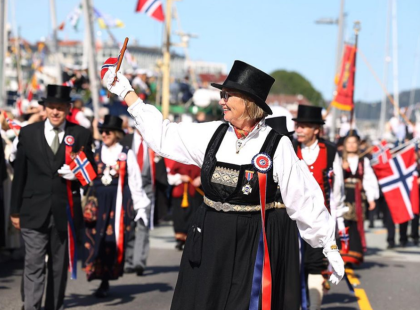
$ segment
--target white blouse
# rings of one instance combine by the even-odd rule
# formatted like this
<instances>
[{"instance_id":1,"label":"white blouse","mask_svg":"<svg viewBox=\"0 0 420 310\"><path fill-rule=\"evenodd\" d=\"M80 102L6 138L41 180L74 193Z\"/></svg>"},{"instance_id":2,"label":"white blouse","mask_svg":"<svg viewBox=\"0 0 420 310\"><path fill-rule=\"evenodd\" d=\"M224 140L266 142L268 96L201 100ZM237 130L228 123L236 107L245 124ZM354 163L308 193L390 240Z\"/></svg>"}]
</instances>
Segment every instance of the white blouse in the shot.
<instances>
[{"instance_id":1,"label":"white blouse","mask_svg":"<svg viewBox=\"0 0 420 310\"><path fill-rule=\"evenodd\" d=\"M289 216L295 221L303 239L313 247L325 247L335 244L335 222L324 205L323 194L319 186L311 175L306 164L298 159L288 137L283 137L280 141L274 155L273 162L273 170L274 178L278 185ZM153 105L144 104L140 98L136 103L129 107L128 111L136 121L136 126L149 146L160 155L185 164L194 164L201 168L207 147L215 131L223 122L218 121L203 123L172 123L168 120L163 120L162 114ZM258 153L271 129L262 120L242 142L242 146L238 154L236 150L238 140L232 126L229 127L216 155L217 161L239 165L250 164L253 157Z\"/></svg>"},{"instance_id":2,"label":"white blouse","mask_svg":"<svg viewBox=\"0 0 420 310\"><path fill-rule=\"evenodd\" d=\"M134 152L130 149L127 154L127 163L128 183L130 190L133 203L134 210L137 211L135 221L142 219L147 227L148 224L148 218L145 211L149 208L151 203L144 190L142 186L142 180L140 170L135 157ZM101 156L102 162L106 165L111 166L116 165L119 154L122 152L123 146L118 143L108 148L105 144L102 145L101 152Z\"/></svg>"},{"instance_id":3,"label":"white blouse","mask_svg":"<svg viewBox=\"0 0 420 310\"><path fill-rule=\"evenodd\" d=\"M369 202L373 201L379 198L380 195L378 182L370 163L369 159L365 157L363 162L364 166L364 172L362 184L364 190L366 194L366 197ZM359 161L359 157L357 156L347 157L347 159L352 173L355 174L357 170Z\"/></svg>"}]
</instances>

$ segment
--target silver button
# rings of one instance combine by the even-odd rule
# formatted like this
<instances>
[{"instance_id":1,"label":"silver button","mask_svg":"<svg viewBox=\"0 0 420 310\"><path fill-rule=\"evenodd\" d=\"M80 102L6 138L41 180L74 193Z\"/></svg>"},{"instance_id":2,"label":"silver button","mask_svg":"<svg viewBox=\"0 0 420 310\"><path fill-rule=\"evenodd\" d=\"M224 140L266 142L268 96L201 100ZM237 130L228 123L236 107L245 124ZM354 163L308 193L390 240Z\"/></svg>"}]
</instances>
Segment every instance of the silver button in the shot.
<instances>
[{"instance_id":1,"label":"silver button","mask_svg":"<svg viewBox=\"0 0 420 310\"><path fill-rule=\"evenodd\" d=\"M311 165L310 169L314 169L313 165L312 167Z\"/></svg>"}]
</instances>

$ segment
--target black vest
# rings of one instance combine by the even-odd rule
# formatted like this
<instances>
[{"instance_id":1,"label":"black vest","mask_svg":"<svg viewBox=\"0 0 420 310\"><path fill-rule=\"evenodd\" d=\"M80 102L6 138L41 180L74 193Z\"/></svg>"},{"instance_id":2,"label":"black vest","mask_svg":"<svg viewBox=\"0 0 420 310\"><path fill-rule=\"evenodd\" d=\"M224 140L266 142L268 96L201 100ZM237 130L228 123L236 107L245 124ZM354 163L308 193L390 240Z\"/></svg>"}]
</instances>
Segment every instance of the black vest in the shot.
<instances>
[{"instance_id":1,"label":"black vest","mask_svg":"<svg viewBox=\"0 0 420 310\"><path fill-rule=\"evenodd\" d=\"M217 202L228 203L236 205L259 205L260 201L258 175L252 164L242 165L238 165L216 161L216 155L221 143L228 128L228 124L224 123L217 128L207 148L201 172L202 187L203 187L206 197ZM260 151L255 150L255 155L262 152L267 154L273 159L275 151L282 136L277 133L272 129L266 139ZM267 173L266 203L274 202L276 197L277 184L273 181L273 168ZM242 188L249 183L253 191L247 195L243 193ZM246 177L246 171L254 172L249 182ZM219 172L226 173L222 177Z\"/></svg>"}]
</instances>

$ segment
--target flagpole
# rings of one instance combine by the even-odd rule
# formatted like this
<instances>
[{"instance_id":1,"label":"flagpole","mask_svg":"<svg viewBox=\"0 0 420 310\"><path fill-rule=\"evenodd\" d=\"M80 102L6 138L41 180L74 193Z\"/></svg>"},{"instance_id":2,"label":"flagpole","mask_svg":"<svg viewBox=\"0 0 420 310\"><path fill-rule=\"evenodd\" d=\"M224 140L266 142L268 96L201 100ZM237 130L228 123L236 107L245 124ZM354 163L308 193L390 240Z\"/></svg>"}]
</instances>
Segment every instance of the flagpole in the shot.
<instances>
[{"instance_id":1,"label":"flagpole","mask_svg":"<svg viewBox=\"0 0 420 310\"><path fill-rule=\"evenodd\" d=\"M5 60L8 42L7 41L7 20L6 16L7 8L7 0L0 0L0 108L6 106L6 95L5 84L6 86L5 79Z\"/></svg>"},{"instance_id":2,"label":"flagpole","mask_svg":"<svg viewBox=\"0 0 420 310\"><path fill-rule=\"evenodd\" d=\"M358 46L358 35L361 29L360 23L361 22L357 21L354 23L355 41L355 45L354 64L353 81L352 100L353 106L351 110L350 121L350 135L354 134L353 133L353 126L354 112L355 108L354 99L356 75L357 52Z\"/></svg>"},{"instance_id":3,"label":"flagpole","mask_svg":"<svg viewBox=\"0 0 420 310\"><path fill-rule=\"evenodd\" d=\"M88 65L90 86L94 115L97 120L99 119L99 86L97 72L98 71L95 54L94 35L94 29L93 25L92 14L93 0L83 0L82 4L83 8L85 23L87 38L87 44L89 48L88 53Z\"/></svg>"},{"instance_id":4,"label":"flagpole","mask_svg":"<svg viewBox=\"0 0 420 310\"><path fill-rule=\"evenodd\" d=\"M399 94L398 71L398 49L397 26L397 4L396 0L393 0L392 7L392 28L393 50L393 55L392 59L393 63L393 75L394 97L395 105L394 112L394 116L398 117L399 103Z\"/></svg>"},{"instance_id":5,"label":"flagpole","mask_svg":"<svg viewBox=\"0 0 420 310\"><path fill-rule=\"evenodd\" d=\"M390 24L391 10L392 4L392 0L389 0L388 5L387 23L386 38L385 54L384 67L384 71L383 82L386 87L388 83L388 74L390 58L389 53L389 46ZM387 95L385 94L382 99L381 106L380 114L379 129L379 136L382 136L385 131L386 114L387 100Z\"/></svg>"},{"instance_id":6,"label":"flagpole","mask_svg":"<svg viewBox=\"0 0 420 310\"><path fill-rule=\"evenodd\" d=\"M337 42L336 55L336 59L335 74L340 71L339 70L340 62L342 54L343 39L344 19L344 0L341 0L340 8L340 12L338 20L338 35ZM332 109L332 121L330 135L329 134L330 141L334 142L336 139L335 140L336 132L336 125L337 115L338 113L337 108L331 107ZM335 88L335 83L334 86Z\"/></svg>"},{"instance_id":7,"label":"flagpole","mask_svg":"<svg viewBox=\"0 0 420 310\"><path fill-rule=\"evenodd\" d=\"M170 38L171 32L172 10L172 0L167 0L166 5L165 28L165 35L166 39L165 44L165 48L163 54L162 77L162 109L163 119L167 118L169 114L169 98L170 92L169 94L170 78L170 48L171 42Z\"/></svg>"},{"instance_id":8,"label":"flagpole","mask_svg":"<svg viewBox=\"0 0 420 310\"><path fill-rule=\"evenodd\" d=\"M57 26L56 11L55 4L55 0L50 0L50 8L51 20L53 31L52 53L54 54L56 70L57 72L57 78L56 83L60 85L62 84L62 73L59 54L58 45Z\"/></svg>"}]
</instances>

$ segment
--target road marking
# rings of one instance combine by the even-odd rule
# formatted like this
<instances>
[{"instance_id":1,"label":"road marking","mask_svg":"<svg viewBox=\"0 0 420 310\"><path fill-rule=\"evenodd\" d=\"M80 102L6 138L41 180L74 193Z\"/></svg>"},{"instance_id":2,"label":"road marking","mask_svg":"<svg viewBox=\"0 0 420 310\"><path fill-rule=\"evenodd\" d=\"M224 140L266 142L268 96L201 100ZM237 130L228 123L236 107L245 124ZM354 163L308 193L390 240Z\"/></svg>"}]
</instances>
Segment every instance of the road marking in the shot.
<instances>
[{"instance_id":1,"label":"road marking","mask_svg":"<svg viewBox=\"0 0 420 310\"><path fill-rule=\"evenodd\" d=\"M360 288L355 288L355 296L357 297L360 310L373 310L369 301L366 294L365 290Z\"/></svg>"},{"instance_id":2,"label":"road marking","mask_svg":"<svg viewBox=\"0 0 420 310\"><path fill-rule=\"evenodd\" d=\"M349 268L348 268L346 269L345 270L345 271L348 277L350 283L354 286L356 286L360 285L360 281L359 280L355 275L353 270Z\"/></svg>"}]
</instances>

